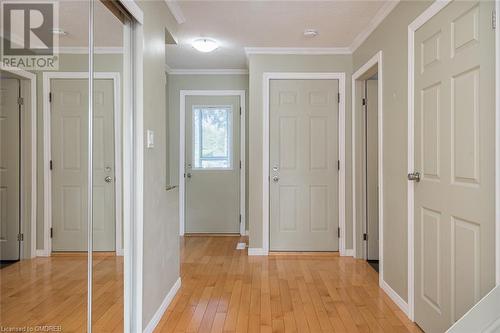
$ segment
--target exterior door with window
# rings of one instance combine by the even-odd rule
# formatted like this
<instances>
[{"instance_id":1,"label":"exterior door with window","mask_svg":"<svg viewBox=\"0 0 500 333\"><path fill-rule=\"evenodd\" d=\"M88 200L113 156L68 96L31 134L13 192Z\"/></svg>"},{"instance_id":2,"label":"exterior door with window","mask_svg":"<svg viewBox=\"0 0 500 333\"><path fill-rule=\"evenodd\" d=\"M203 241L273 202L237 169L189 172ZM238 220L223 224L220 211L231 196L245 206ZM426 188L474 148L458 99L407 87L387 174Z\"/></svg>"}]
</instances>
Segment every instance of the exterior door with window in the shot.
<instances>
[{"instance_id":1,"label":"exterior door with window","mask_svg":"<svg viewBox=\"0 0 500 333\"><path fill-rule=\"evenodd\" d=\"M186 191L185 222L185 233L240 233L240 227L240 109L240 96L186 96L186 126L185 187Z\"/></svg>"}]
</instances>

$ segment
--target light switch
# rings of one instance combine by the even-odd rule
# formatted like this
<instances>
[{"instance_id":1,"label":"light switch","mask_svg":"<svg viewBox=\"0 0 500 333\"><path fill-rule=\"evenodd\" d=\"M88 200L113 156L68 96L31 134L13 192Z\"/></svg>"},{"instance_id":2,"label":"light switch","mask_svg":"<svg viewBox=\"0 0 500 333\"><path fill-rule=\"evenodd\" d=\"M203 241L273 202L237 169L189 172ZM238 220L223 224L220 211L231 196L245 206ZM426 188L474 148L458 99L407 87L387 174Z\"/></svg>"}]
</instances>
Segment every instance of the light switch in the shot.
<instances>
[{"instance_id":1,"label":"light switch","mask_svg":"<svg viewBox=\"0 0 500 333\"><path fill-rule=\"evenodd\" d=\"M147 144L146 143L147 148L154 148L154 131L152 130L147 130L146 136Z\"/></svg>"}]
</instances>

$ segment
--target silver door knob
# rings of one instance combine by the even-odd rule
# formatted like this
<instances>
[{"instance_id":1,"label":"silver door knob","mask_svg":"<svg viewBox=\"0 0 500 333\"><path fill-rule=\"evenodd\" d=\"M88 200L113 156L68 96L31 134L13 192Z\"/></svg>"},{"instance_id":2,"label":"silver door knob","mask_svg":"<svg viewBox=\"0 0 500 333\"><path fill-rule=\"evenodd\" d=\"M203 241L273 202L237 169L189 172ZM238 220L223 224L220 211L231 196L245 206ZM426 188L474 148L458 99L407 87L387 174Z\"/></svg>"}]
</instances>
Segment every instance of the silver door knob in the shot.
<instances>
[{"instance_id":1,"label":"silver door knob","mask_svg":"<svg viewBox=\"0 0 500 333\"><path fill-rule=\"evenodd\" d=\"M192 174L190 173L186 173L186 177L189 178L193 177L192 176Z\"/></svg>"},{"instance_id":2,"label":"silver door knob","mask_svg":"<svg viewBox=\"0 0 500 333\"><path fill-rule=\"evenodd\" d=\"M111 176L106 176L104 179L105 182L110 183L114 180L113 179Z\"/></svg>"},{"instance_id":3,"label":"silver door knob","mask_svg":"<svg viewBox=\"0 0 500 333\"><path fill-rule=\"evenodd\" d=\"M420 182L421 176L419 172L412 172L414 173L409 173L408 176L408 180L411 181Z\"/></svg>"},{"instance_id":4,"label":"silver door knob","mask_svg":"<svg viewBox=\"0 0 500 333\"><path fill-rule=\"evenodd\" d=\"M274 182L278 182L279 180L279 176L275 175L272 177L272 179Z\"/></svg>"}]
</instances>

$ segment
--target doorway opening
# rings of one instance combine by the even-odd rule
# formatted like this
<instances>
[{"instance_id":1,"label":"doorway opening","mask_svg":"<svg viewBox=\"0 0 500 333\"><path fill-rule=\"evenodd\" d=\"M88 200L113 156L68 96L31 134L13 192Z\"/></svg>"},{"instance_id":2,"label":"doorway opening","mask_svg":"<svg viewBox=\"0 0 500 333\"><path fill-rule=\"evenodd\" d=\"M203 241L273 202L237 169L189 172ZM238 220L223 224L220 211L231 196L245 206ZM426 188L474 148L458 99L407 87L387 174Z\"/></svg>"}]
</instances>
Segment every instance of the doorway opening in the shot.
<instances>
[{"instance_id":1,"label":"doorway opening","mask_svg":"<svg viewBox=\"0 0 500 333\"><path fill-rule=\"evenodd\" d=\"M383 154L382 133L382 105L383 92L382 69L382 52L380 51L374 56L357 71L352 76L352 137L353 151L352 162L353 168L352 172L353 192L353 232L354 256L365 260L373 269L379 273L379 283L383 289L387 286L383 281L383 187L382 158Z\"/></svg>"}]
</instances>

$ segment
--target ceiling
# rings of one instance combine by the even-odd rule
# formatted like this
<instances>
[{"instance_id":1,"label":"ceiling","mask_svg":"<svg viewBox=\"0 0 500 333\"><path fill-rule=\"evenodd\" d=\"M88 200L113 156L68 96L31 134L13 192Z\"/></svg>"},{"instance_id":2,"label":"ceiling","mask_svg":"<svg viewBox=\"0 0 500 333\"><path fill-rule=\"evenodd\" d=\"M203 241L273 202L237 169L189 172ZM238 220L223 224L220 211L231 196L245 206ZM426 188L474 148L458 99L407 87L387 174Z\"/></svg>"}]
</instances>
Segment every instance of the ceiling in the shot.
<instances>
[{"instance_id":1,"label":"ceiling","mask_svg":"<svg viewBox=\"0 0 500 333\"><path fill-rule=\"evenodd\" d=\"M243 69L247 67L246 62L245 47L254 48L330 48L339 48L347 53L368 35L393 7L396 2L376 0L364 1L275 1L271 0L263 1L213 1L209 0L199 1L184 0L168 2L171 11L179 23L175 36L179 45L167 45L167 65L173 69ZM209 54L199 52L192 48L191 42L198 37L208 37L217 40L220 45L219 49ZM304 29L316 29L320 34L313 38L303 37Z\"/></svg>"}]
</instances>

